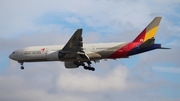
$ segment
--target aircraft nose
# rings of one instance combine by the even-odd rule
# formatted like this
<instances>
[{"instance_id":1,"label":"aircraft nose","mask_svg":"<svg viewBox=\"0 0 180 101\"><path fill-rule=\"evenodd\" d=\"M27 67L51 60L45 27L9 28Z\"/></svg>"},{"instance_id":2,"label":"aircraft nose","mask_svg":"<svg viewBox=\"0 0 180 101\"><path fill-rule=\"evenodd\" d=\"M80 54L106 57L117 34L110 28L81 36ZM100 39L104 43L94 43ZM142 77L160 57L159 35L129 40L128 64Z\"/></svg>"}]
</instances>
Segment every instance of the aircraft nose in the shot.
<instances>
[{"instance_id":1,"label":"aircraft nose","mask_svg":"<svg viewBox=\"0 0 180 101\"><path fill-rule=\"evenodd\" d=\"M13 60L17 59L16 58L15 53L14 51L13 53L9 55L9 58Z\"/></svg>"},{"instance_id":2,"label":"aircraft nose","mask_svg":"<svg viewBox=\"0 0 180 101\"><path fill-rule=\"evenodd\" d=\"M11 53L9 56L10 59L13 59L13 57Z\"/></svg>"}]
</instances>

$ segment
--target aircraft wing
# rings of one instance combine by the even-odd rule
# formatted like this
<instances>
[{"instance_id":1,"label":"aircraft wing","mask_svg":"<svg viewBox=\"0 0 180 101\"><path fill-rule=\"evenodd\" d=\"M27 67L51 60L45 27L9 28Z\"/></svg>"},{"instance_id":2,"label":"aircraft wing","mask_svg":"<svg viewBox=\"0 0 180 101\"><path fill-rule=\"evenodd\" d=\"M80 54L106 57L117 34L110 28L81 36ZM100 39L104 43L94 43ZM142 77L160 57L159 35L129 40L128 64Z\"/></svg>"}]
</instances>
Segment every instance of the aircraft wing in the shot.
<instances>
[{"instance_id":1,"label":"aircraft wing","mask_svg":"<svg viewBox=\"0 0 180 101\"><path fill-rule=\"evenodd\" d=\"M90 61L90 59L87 55L87 54L84 53L83 48L83 42L82 33L82 29L77 29L76 31L69 40L66 44L62 49L61 51L63 55L63 53L67 54L65 56L63 56L67 58L76 57L77 60L81 60L83 58L87 60L88 61Z\"/></svg>"},{"instance_id":2,"label":"aircraft wing","mask_svg":"<svg viewBox=\"0 0 180 101\"><path fill-rule=\"evenodd\" d=\"M67 51L72 52L82 51L83 49L83 42L82 33L82 29L77 29L76 31L69 40L63 48L62 51L66 51L67 53Z\"/></svg>"}]
</instances>

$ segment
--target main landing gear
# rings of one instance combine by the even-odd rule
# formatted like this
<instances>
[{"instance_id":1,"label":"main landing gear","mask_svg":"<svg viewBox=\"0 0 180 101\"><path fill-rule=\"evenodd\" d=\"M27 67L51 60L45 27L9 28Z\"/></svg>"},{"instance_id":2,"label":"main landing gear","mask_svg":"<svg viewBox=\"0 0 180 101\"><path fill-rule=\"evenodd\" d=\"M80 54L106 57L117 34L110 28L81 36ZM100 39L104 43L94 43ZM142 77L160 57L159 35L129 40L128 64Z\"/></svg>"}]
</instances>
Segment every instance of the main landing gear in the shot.
<instances>
[{"instance_id":1,"label":"main landing gear","mask_svg":"<svg viewBox=\"0 0 180 101\"><path fill-rule=\"evenodd\" d=\"M84 62L81 62L77 61L73 63L76 65L78 66L76 67L83 66L85 70L88 70L95 71L95 69L96 68L92 67L91 66L92 63L90 61L86 63L89 65L87 67Z\"/></svg>"},{"instance_id":2,"label":"main landing gear","mask_svg":"<svg viewBox=\"0 0 180 101\"><path fill-rule=\"evenodd\" d=\"M23 62L19 62L21 66L20 69L24 70L22 69L24 69Z\"/></svg>"},{"instance_id":3,"label":"main landing gear","mask_svg":"<svg viewBox=\"0 0 180 101\"><path fill-rule=\"evenodd\" d=\"M91 67L92 62L91 64L90 60L88 63L87 61L88 66L84 66L84 69L87 70L95 71L95 68L93 67Z\"/></svg>"},{"instance_id":4,"label":"main landing gear","mask_svg":"<svg viewBox=\"0 0 180 101\"><path fill-rule=\"evenodd\" d=\"M84 69L87 70L95 71L95 68L94 67L84 66Z\"/></svg>"}]
</instances>

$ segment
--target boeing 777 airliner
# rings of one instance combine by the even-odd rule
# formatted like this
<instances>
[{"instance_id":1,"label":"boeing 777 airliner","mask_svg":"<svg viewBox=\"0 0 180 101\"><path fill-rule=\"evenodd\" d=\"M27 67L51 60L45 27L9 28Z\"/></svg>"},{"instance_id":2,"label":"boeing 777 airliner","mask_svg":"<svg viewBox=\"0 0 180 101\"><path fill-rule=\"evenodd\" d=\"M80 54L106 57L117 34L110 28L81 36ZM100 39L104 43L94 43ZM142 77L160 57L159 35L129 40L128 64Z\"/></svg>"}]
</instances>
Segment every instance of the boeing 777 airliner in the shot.
<instances>
[{"instance_id":1,"label":"boeing 777 airliner","mask_svg":"<svg viewBox=\"0 0 180 101\"><path fill-rule=\"evenodd\" d=\"M161 18L162 17L156 17L132 42L127 42L111 43L107 43L87 44L83 44L82 31L82 29L77 29L77 30L72 36L66 44L67 45L63 45L43 46L35 46L19 49L13 52L9 57L9 58L19 62L21 65L21 69L24 69L23 64L25 62L33 62L54 61L63 61L66 68L78 68L79 66L83 66L85 70L90 70L94 71L96 69L91 66L93 60L96 63L103 59L109 59L126 58L130 56L149 51L156 49L170 49L161 47L161 44L157 44L155 43L155 39L154 37L158 28Z\"/></svg>"}]
</instances>

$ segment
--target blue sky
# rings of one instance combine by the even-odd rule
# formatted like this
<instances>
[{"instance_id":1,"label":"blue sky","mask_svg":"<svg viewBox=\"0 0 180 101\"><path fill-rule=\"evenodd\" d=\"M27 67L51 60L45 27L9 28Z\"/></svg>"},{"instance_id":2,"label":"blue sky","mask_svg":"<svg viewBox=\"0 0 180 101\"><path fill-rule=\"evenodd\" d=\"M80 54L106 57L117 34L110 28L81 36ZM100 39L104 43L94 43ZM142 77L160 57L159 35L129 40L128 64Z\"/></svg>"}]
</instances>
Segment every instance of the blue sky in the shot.
<instances>
[{"instance_id":1,"label":"blue sky","mask_svg":"<svg viewBox=\"0 0 180 101\"><path fill-rule=\"evenodd\" d=\"M145 0L128 0L124 1L120 0L75 0L77 1L69 0L64 1L54 0L48 1L40 0L36 1L30 0L19 0L15 1L7 0L0 0L0 34L0 56L0 100L5 101L22 101L53 100L55 101L61 99L61 100L88 101L96 100L103 101L115 100L138 101L161 101L159 100L168 101L170 100L175 101L180 101L180 56L179 52L180 48L180 19L180 4L179 0L158 0L160 1L152 0L151 1ZM82 68L80 68L71 70L65 69L63 62L24 63L25 70L20 70L20 65L15 61L9 59L8 56L16 49L29 46L44 45L52 45L65 44L77 28L83 28L83 33L84 43L95 43L112 42L131 41L157 16L163 16L156 36L156 42L161 44L165 47L173 48L170 50L156 50L128 58L115 60L101 61L101 63L93 64L96 69L96 72L86 71Z\"/></svg>"}]
</instances>

